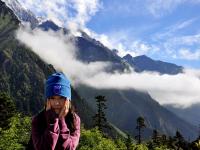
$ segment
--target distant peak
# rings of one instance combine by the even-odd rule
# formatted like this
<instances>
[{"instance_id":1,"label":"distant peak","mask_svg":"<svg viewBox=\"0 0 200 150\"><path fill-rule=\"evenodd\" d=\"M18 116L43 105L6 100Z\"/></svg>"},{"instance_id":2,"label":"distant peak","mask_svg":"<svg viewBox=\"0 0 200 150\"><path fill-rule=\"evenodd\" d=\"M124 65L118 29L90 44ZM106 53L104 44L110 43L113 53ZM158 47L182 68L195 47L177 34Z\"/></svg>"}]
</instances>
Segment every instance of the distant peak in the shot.
<instances>
[{"instance_id":1,"label":"distant peak","mask_svg":"<svg viewBox=\"0 0 200 150\"><path fill-rule=\"evenodd\" d=\"M4 1L0 0L0 5L6 5Z\"/></svg>"},{"instance_id":2,"label":"distant peak","mask_svg":"<svg viewBox=\"0 0 200 150\"><path fill-rule=\"evenodd\" d=\"M116 49L112 49L112 51L116 54L118 54L120 52Z\"/></svg>"},{"instance_id":3,"label":"distant peak","mask_svg":"<svg viewBox=\"0 0 200 150\"><path fill-rule=\"evenodd\" d=\"M151 58L145 55L142 55L134 57L134 59L138 59L147 60L153 60Z\"/></svg>"},{"instance_id":4,"label":"distant peak","mask_svg":"<svg viewBox=\"0 0 200 150\"><path fill-rule=\"evenodd\" d=\"M134 58L129 54L126 55L122 58L128 59L126 58L131 59Z\"/></svg>"},{"instance_id":5,"label":"distant peak","mask_svg":"<svg viewBox=\"0 0 200 150\"><path fill-rule=\"evenodd\" d=\"M48 19L46 20L45 20L41 23L48 23L55 24L52 20Z\"/></svg>"},{"instance_id":6,"label":"distant peak","mask_svg":"<svg viewBox=\"0 0 200 150\"><path fill-rule=\"evenodd\" d=\"M135 56L138 57L145 58L149 58L149 57L145 55L141 55L139 56Z\"/></svg>"},{"instance_id":7,"label":"distant peak","mask_svg":"<svg viewBox=\"0 0 200 150\"><path fill-rule=\"evenodd\" d=\"M45 21L41 23L38 27L41 28L46 31L50 29L56 31L57 31L62 27L60 27L51 20L45 20Z\"/></svg>"}]
</instances>

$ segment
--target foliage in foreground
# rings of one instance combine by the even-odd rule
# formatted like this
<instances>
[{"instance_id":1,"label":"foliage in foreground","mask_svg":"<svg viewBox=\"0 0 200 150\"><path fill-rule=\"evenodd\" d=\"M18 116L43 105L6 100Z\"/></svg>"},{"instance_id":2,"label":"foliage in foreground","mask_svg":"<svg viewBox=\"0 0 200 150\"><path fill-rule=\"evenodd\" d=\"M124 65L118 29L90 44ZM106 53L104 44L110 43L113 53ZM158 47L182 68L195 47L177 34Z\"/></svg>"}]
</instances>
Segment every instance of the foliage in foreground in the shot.
<instances>
[{"instance_id":1,"label":"foliage in foreground","mask_svg":"<svg viewBox=\"0 0 200 150\"><path fill-rule=\"evenodd\" d=\"M30 129L31 125L30 124L31 121L30 117L24 117L20 114L17 114L11 118L10 121L9 128L5 130L4 131L1 127L0 130L0 149L5 150L12 150L25 149L26 144L27 144L30 137Z\"/></svg>"},{"instance_id":2,"label":"foliage in foreground","mask_svg":"<svg viewBox=\"0 0 200 150\"><path fill-rule=\"evenodd\" d=\"M85 130L83 127L81 131L81 136L79 145L77 149L80 150L137 150L148 150L147 146L144 144L142 144L138 145L133 143L133 141L130 141L129 146L129 148L127 148L125 139L110 139L110 138L105 136L96 128L94 128L90 130Z\"/></svg>"},{"instance_id":3,"label":"foliage in foreground","mask_svg":"<svg viewBox=\"0 0 200 150\"><path fill-rule=\"evenodd\" d=\"M165 143L159 142L155 143L155 142L151 140L148 142L144 142L141 144L135 144L132 139L131 141L130 138L127 145L127 139L112 139L106 136L102 133L96 128L91 129L87 130L82 127L81 132L81 136L79 144L77 150L173 150L177 148L175 148L170 146L171 144L166 141ZM10 121L9 128L5 130L5 129L0 128L0 149L7 150L20 150L25 149L26 146L30 137L31 120L30 117L22 116L21 114L17 114L11 118ZM194 150L200 150L199 141L194 141L196 142L191 143L189 149ZM180 146L180 150L182 149Z\"/></svg>"}]
</instances>

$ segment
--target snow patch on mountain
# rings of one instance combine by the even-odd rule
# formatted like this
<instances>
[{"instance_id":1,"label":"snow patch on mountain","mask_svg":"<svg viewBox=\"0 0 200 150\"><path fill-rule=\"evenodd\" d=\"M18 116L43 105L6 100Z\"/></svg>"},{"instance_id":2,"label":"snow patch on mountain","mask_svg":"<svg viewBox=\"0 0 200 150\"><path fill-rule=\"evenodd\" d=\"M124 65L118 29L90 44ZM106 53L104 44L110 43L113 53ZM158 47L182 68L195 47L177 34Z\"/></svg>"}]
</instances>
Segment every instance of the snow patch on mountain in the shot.
<instances>
[{"instance_id":1,"label":"snow patch on mountain","mask_svg":"<svg viewBox=\"0 0 200 150\"><path fill-rule=\"evenodd\" d=\"M27 23L28 22L30 23L32 28L36 27L39 23L39 22L34 14L29 10L28 10L21 5L18 1L19 0L3 0L9 8L13 10L13 11L20 21L22 21L22 23L25 22Z\"/></svg>"}]
</instances>

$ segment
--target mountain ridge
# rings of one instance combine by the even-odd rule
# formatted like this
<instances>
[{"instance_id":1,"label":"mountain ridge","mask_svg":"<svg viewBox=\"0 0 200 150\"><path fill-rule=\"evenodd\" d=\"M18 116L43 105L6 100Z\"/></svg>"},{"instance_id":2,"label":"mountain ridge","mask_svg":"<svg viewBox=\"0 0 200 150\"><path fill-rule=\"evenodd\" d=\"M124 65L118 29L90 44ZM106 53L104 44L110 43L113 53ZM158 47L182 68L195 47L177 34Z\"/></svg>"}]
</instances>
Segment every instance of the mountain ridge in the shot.
<instances>
[{"instance_id":1,"label":"mountain ridge","mask_svg":"<svg viewBox=\"0 0 200 150\"><path fill-rule=\"evenodd\" d=\"M39 23L39 21L37 20L35 15L29 10L27 10L23 7L21 5L18 1L19 0L4 0L5 4L11 9L18 18L19 20L27 23L28 22L30 23L32 28L36 27Z\"/></svg>"},{"instance_id":2,"label":"mountain ridge","mask_svg":"<svg viewBox=\"0 0 200 150\"><path fill-rule=\"evenodd\" d=\"M129 54L128 54L122 58L127 62L128 63L129 63L132 68L137 72L150 71L154 71L158 72L162 74L166 74L175 75L179 73L183 73L183 67L172 63L165 62L158 60L154 60L150 58L145 55L144 55L133 57Z\"/></svg>"}]
</instances>

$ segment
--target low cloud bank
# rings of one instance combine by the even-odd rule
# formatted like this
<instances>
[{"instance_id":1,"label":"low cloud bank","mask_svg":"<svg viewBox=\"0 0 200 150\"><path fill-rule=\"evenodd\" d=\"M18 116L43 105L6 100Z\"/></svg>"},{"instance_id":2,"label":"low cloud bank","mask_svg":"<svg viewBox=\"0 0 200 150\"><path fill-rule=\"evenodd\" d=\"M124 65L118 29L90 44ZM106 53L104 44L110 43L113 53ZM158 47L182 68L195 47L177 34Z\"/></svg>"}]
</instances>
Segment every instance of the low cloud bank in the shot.
<instances>
[{"instance_id":1,"label":"low cloud bank","mask_svg":"<svg viewBox=\"0 0 200 150\"><path fill-rule=\"evenodd\" d=\"M185 73L181 74L173 75L161 75L157 73L153 72L135 73L137 72L125 73L115 73L113 74L105 72L105 69L110 66L110 62L100 62L84 63L77 59L76 55L77 49L71 38L64 35L60 32L52 32L54 31L45 32L38 29L32 30L26 27L18 29L16 36L19 41L24 44L36 53L42 59L46 62L53 65L57 69L62 71L69 77L71 81L74 86L78 86L79 84L83 84L100 89L134 89L147 92L156 100L161 104L172 104L177 106L186 107L196 103L200 103L200 71L196 70L185 70Z\"/></svg>"}]
</instances>

